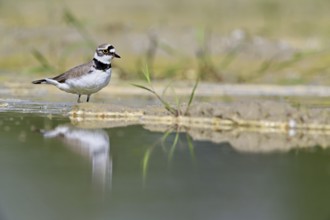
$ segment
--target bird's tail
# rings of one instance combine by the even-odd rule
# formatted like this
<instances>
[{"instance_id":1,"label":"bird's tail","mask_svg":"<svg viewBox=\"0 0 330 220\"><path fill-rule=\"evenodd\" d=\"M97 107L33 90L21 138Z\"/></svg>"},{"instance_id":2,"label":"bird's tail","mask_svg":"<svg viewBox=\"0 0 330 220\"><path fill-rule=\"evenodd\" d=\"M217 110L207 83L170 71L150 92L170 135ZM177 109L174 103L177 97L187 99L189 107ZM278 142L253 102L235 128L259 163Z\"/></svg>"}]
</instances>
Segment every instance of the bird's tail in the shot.
<instances>
[{"instance_id":1,"label":"bird's tail","mask_svg":"<svg viewBox=\"0 0 330 220\"><path fill-rule=\"evenodd\" d=\"M33 84L39 84L46 83L48 82L44 79L42 79L38 80L32 81Z\"/></svg>"},{"instance_id":2,"label":"bird's tail","mask_svg":"<svg viewBox=\"0 0 330 220\"><path fill-rule=\"evenodd\" d=\"M59 82L53 79L47 78L44 79L36 80L31 83L36 84L49 84L57 86L59 85Z\"/></svg>"}]
</instances>

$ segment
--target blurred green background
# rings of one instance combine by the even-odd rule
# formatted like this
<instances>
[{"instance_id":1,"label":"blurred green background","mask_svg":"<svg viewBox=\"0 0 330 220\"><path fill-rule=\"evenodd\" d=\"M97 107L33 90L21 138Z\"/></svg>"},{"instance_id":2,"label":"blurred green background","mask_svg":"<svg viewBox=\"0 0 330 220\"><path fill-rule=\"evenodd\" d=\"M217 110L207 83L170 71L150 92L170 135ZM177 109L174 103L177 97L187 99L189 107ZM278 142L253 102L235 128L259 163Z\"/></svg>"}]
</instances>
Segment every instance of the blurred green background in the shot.
<instances>
[{"instance_id":1,"label":"blurred green background","mask_svg":"<svg viewBox=\"0 0 330 220\"><path fill-rule=\"evenodd\" d=\"M314 84L327 85L330 81L329 75L330 53L329 49L330 37L330 1L318 0L202 0L148 0L132 1L126 0L116 1L98 0L90 1L84 0L56 1L34 0L0 0L0 69L2 76L14 73L25 76L34 75L47 76L59 73L73 66L91 59L95 48L100 43L111 42L123 58L114 62L116 67L114 74L122 80L142 78L142 70L147 62L152 72L154 79L193 80L199 76L205 81L236 83Z\"/></svg>"}]
</instances>

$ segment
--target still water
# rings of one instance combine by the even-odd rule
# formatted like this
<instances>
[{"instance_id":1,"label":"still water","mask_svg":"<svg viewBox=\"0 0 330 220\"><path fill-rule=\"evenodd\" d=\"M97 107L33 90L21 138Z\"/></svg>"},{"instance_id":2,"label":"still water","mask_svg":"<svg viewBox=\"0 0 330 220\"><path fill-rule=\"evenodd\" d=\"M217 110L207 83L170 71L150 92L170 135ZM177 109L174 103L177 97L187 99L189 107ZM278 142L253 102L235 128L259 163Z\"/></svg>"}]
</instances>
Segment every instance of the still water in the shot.
<instances>
[{"instance_id":1,"label":"still water","mask_svg":"<svg viewBox=\"0 0 330 220\"><path fill-rule=\"evenodd\" d=\"M131 126L102 129L85 129L72 126L69 120L64 118L50 118L27 114L16 114L0 113L0 220L61 220L145 219L233 219L256 220L260 219L277 220L330 219L330 149L314 146L303 148L294 148L287 151L257 152L238 151L230 141L219 142L203 141L195 141L183 132L178 135L174 132L168 135L160 132L152 132L140 126Z\"/></svg>"}]
</instances>

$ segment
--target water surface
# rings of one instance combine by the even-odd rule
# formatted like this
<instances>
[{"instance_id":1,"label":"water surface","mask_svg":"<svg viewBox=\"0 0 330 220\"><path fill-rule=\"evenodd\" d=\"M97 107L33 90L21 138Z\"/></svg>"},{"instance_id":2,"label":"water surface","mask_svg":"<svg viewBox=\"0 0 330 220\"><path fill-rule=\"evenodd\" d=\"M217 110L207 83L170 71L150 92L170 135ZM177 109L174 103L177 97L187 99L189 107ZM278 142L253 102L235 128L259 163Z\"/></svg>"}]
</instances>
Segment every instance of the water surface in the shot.
<instances>
[{"instance_id":1,"label":"water surface","mask_svg":"<svg viewBox=\"0 0 330 220\"><path fill-rule=\"evenodd\" d=\"M31 114L0 113L0 220L77 219L210 219L275 219L330 219L330 149L313 146L306 148L294 148L288 151L273 151L268 153L239 151L230 141L217 143L206 141L195 141L184 133L177 134L173 132L167 136L163 133L149 131L140 126L133 126L98 129L85 129L72 126L68 119L60 117L47 118Z\"/></svg>"}]
</instances>

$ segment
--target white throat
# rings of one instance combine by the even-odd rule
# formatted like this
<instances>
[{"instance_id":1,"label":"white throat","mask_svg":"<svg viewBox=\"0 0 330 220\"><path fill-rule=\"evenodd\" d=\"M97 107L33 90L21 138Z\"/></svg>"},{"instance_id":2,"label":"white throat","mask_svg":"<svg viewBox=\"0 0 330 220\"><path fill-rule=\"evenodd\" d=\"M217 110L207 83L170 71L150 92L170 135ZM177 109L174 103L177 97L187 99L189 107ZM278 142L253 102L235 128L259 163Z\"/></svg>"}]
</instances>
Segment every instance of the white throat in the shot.
<instances>
[{"instance_id":1,"label":"white throat","mask_svg":"<svg viewBox=\"0 0 330 220\"><path fill-rule=\"evenodd\" d=\"M106 56L98 56L98 55L95 51L94 56L94 58L99 61L105 64L110 64L111 62L111 58L110 57L105 55Z\"/></svg>"}]
</instances>

